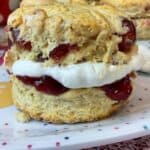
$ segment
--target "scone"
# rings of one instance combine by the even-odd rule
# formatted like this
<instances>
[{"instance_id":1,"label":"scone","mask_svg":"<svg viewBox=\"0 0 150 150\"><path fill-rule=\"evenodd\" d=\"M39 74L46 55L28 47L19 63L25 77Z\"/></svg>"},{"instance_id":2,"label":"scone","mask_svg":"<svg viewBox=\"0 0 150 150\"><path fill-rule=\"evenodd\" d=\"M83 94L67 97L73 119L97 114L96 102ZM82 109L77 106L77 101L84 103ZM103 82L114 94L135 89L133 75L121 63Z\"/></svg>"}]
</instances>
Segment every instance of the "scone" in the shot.
<instances>
[{"instance_id":1,"label":"scone","mask_svg":"<svg viewBox=\"0 0 150 150\"><path fill-rule=\"evenodd\" d=\"M87 1L85 0L31 0L33 1L29 0L22 0L20 6L21 7L25 7L36 6L40 5L41 6L45 6L54 4L56 2L67 4L77 3L80 4L87 4Z\"/></svg>"},{"instance_id":2,"label":"scone","mask_svg":"<svg viewBox=\"0 0 150 150\"><path fill-rule=\"evenodd\" d=\"M99 5L108 4L115 7L120 10L127 14L133 21L136 27L137 35L137 39L150 39L150 0L55 0L56 1L63 3L68 3L89 4L95 6ZM39 5L48 5L54 3L54 0L30 0L23 0L21 4L21 7L25 7Z\"/></svg>"},{"instance_id":3,"label":"scone","mask_svg":"<svg viewBox=\"0 0 150 150\"><path fill-rule=\"evenodd\" d=\"M132 19L136 27L137 33L137 38L140 39L150 39L150 0L100 0L98 1L102 4L109 4L116 7L117 8L129 15Z\"/></svg>"},{"instance_id":4,"label":"scone","mask_svg":"<svg viewBox=\"0 0 150 150\"><path fill-rule=\"evenodd\" d=\"M133 90L132 83L132 72L140 68L143 59L138 55L137 48L135 44L136 36L134 24L130 20L110 6L104 6L93 7L89 5L67 4L54 3L49 5L39 5L27 7L23 6L10 15L8 22L9 32L9 42L10 48L5 57L5 65L13 74L12 78L13 86L12 90L14 102L18 109L22 111L32 118L38 120L42 120L55 123L72 123L93 121L101 119L110 115L117 110L127 102Z\"/></svg>"}]
</instances>

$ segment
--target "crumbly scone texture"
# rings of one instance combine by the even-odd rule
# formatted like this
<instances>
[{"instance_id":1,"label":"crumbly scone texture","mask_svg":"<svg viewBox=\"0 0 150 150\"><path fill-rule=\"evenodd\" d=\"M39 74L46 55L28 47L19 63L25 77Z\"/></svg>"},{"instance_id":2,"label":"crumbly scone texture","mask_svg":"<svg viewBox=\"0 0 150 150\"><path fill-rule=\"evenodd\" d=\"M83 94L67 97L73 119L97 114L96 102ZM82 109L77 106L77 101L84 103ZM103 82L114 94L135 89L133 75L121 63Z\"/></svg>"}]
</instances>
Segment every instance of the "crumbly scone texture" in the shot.
<instances>
[{"instance_id":1,"label":"crumbly scone texture","mask_svg":"<svg viewBox=\"0 0 150 150\"><path fill-rule=\"evenodd\" d=\"M135 25L137 32L137 38L140 39L146 40L147 38L147 40L150 39L150 18L140 18L142 19L136 18L138 19L133 19L133 21Z\"/></svg>"},{"instance_id":2,"label":"crumbly scone texture","mask_svg":"<svg viewBox=\"0 0 150 150\"><path fill-rule=\"evenodd\" d=\"M130 16L135 18L136 17L150 17L150 0L99 0L100 4L109 4L116 7L117 8L125 12Z\"/></svg>"},{"instance_id":3,"label":"crumbly scone texture","mask_svg":"<svg viewBox=\"0 0 150 150\"><path fill-rule=\"evenodd\" d=\"M123 12L130 17L135 24L137 33L137 39L146 39L144 40L150 39L150 0L90 0L88 1L84 0L89 4L91 4L96 6L106 4L110 5L117 8L119 10Z\"/></svg>"},{"instance_id":4,"label":"crumbly scone texture","mask_svg":"<svg viewBox=\"0 0 150 150\"><path fill-rule=\"evenodd\" d=\"M73 64L80 63L85 61L98 62L104 62L114 64L126 64L130 60L131 56L130 54L127 54L118 50L118 44L121 40L121 37L117 36L116 33L120 35L127 32L127 28L122 26L122 20L126 17L120 13L113 7L104 5L100 6L81 5L75 4L71 5L56 3L56 4L45 6L40 6L24 7L20 8L10 15L8 22L8 26L12 29L19 30L19 36L18 38L27 42L30 41L32 44L32 50L30 51L19 47L18 45L14 44L8 52L9 56L13 62L19 59L25 59L30 60L37 61L39 55L45 58L49 58L49 59L45 61L45 66L51 66L56 64L63 65ZM49 57L50 52L52 52L54 48L64 43L77 46L64 58L58 62L50 58ZM9 38L13 41L11 32L9 32Z\"/></svg>"},{"instance_id":5,"label":"crumbly scone texture","mask_svg":"<svg viewBox=\"0 0 150 150\"><path fill-rule=\"evenodd\" d=\"M15 105L29 117L29 116L34 119L39 120L56 123L69 123L86 122L99 120L105 117L109 116L114 112L116 111L128 101L122 101L120 102L112 100L106 96L104 92L102 90L94 88L84 89L70 90L67 92L59 96L54 96L45 94L37 91L34 87L28 86L24 84L16 78L14 76L13 83L13 97Z\"/></svg>"},{"instance_id":6,"label":"crumbly scone texture","mask_svg":"<svg viewBox=\"0 0 150 150\"><path fill-rule=\"evenodd\" d=\"M36 6L40 5L41 6L46 5L44 6L54 4L56 2L65 3L63 4L69 3L70 4L75 3L82 4L86 4L88 3L84 0L31 0L33 1L29 0L22 0L20 6L21 7L25 7Z\"/></svg>"}]
</instances>

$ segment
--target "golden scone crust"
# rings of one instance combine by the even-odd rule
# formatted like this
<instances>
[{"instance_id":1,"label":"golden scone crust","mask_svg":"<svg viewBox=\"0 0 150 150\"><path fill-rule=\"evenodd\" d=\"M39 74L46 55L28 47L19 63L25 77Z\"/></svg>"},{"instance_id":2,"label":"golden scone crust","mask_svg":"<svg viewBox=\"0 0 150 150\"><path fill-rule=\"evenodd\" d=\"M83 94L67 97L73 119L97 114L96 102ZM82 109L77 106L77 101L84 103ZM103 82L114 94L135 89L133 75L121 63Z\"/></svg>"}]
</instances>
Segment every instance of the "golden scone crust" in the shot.
<instances>
[{"instance_id":1,"label":"golden scone crust","mask_svg":"<svg viewBox=\"0 0 150 150\"><path fill-rule=\"evenodd\" d=\"M100 0L100 3L109 4L116 7L117 8L123 11L124 11L132 17L143 17L150 16L150 0Z\"/></svg>"},{"instance_id":2,"label":"golden scone crust","mask_svg":"<svg viewBox=\"0 0 150 150\"><path fill-rule=\"evenodd\" d=\"M88 3L84 0L31 0L33 1L29 0L22 0L21 5L20 3L20 7L24 7L35 6L41 5L40 6L46 5L44 6L49 5L51 5L55 3L56 2L65 3L63 4L69 3L70 4L75 3L84 4Z\"/></svg>"},{"instance_id":3,"label":"golden scone crust","mask_svg":"<svg viewBox=\"0 0 150 150\"><path fill-rule=\"evenodd\" d=\"M106 4L110 5L123 12L131 18L135 24L137 33L137 39L150 39L150 25L149 21L150 17L150 0L91 0L87 1L85 0L88 4L97 5L95 6Z\"/></svg>"},{"instance_id":4,"label":"golden scone crust","mask_svg":"<svg viewBox=\"0 0 150 150\"><path fill-rule=\"evenodd\" d=\"M150 39L150 0L102 0L98 1L101 2L98 4L108 4L113 6L122 11L131 17L136 27L137 35L137 39Z\"/></svg>"},{"instance_id":5,"label":"golden scone crust","mask_svg":"<svg viewBox=\"0 0 150 150\"><path fill-rule=\"evenodd\" d=\"M38 120L43 120L48 122L59 123L71 123L84 122L95 121L111 115L112 113L116 111L128 101L122 101L120 102L112 100L106 96L104 92L102 90L94 88L84 89L70 90L67 92L59 96L55 96L44 94L35 90L35 88L24 84L16 78L14 78L13 81L13 97L15 105L22 111L32 118Z\"/></svg>"},{"instance_id":6,"label":"golden scone crust","mask_svg":"<svg viewBox=\"0 0 150 150\"><path fill-rule=\"evenodd\" d=\"M51 51L58 46L65 43L71 45L76 45L73 51L68 54L64 59L56 63L61 65L76 64L84 61L99 62L103 62L117 64L126 64L130 59L130 54L127 54L118 50L118 45L122 38L114 33L121 34L127 32L127 28L122 28L122 21L126 16L119 12L111 6L100 6L80 5L76 4L72 5L63 5L59 3L54 4L46 6L40 6L24 7L20 8L10 15L8 22L8 26L12 29L19 31L19 39L26 41L30 41L32 45L32 51L25 50L21 48L14 44L9 51L9 55L14 56L14 61L18 59L26 59L30 60L37 61L39 54L42 54L44 58L49 58L45 63L45 66L55 65L56 64L55 60L48 57ZM10 39L12 38L12 34L10 31L9 34Z\"/></svg>"},{"instance_id":7,"label":"golden scone crust","mask_svg":"<svg viewBox=\"0 0 150 150\"><path fill-rule=\"evenodd\" d=\"M140 39L146 40L150 39L150 18L140 18L142 19L138 18L136 19L133 20L133 21L136 27L137 33L137 38Z\"/></svg>"}]
</instances>

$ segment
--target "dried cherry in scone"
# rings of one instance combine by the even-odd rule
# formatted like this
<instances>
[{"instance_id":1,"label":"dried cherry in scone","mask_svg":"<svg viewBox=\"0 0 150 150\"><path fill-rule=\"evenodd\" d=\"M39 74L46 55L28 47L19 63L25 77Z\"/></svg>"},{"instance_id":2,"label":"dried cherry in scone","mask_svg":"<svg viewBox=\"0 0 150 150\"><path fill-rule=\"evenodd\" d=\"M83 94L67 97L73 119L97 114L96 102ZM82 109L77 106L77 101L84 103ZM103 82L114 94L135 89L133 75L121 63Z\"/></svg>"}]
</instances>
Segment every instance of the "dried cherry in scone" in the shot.
<instances>
[{"instance_id":1,"label":"dried cherry in scone","mask_svg":"<svg viewBox=\"0 0 150 150\"><path fill-rule=\"evenodd\" d=\"M13 42L19 46L20 47L26 49L24 50L29 50L29 52L32 48L31 42L30 41L26 41L22 39L19 39L19 35L20 33L19 29L17 29L11 28L10 31L12 36ZM10 46L12 45L11 43Z\"/></svg>"},{"instance_id":2,"label":"dried cherry in scone","mask_svg":"<svg viewBox=\"0 0 150 150\"><path fill-rule=\"evenodd\" d=\"M123 28L124 27L127 27L128 30L127 33L126 33L122 35L120 35L122 38L122 40L119 44L119 50L123 52L129 52L130 51L132 46L136 40L136 30L134 25L132 21L125 19L124 19L122 23Z\"/></svg>"},{"instance_id":3,"label":"dried cherry in scone","mask_svg":"<svg viewBox=\"0 0 150 150\"><path fill-rule=\"evenodd\" d=\"M61 60L67 56L70 52L76 50L77 49L77 45L75 43L74 45L68 44L62 44L58 45L55 49L54 47L53 51L51 51L49 55L50 57L51 58L55 61L57 62Z\"/></svg>"},{"instance_id":4,"label":"dried cherry in scone","mask_svg":"<svg viewBox=\"0 0 150 150\"><path fill-rule=\"evenodd\" d=\"M132 91L132 85L130 79L129 75L128 77L127 75L126 77L114 83L106 85L101 87L102 90L104 90L106 95L111 98L111 99L120 101L121 100L127 100L130 95Z\"/></svg>"},{"instance_id":5,"label":"dried cherry in scone","mask_svg":"<svg viewBox=\"0 0 150 150\"><path fill-rule=\"evenodd\" d=\"M35 87L36 89L37 90L44 93L54 95L56 96L62 94L67 91L69 90L69 89L65 87L57 81L54 79L48 76L36 77L21 76L18 76L16 77L20 80L25 84L30 85Z\"/></svg>"}]
</instances>

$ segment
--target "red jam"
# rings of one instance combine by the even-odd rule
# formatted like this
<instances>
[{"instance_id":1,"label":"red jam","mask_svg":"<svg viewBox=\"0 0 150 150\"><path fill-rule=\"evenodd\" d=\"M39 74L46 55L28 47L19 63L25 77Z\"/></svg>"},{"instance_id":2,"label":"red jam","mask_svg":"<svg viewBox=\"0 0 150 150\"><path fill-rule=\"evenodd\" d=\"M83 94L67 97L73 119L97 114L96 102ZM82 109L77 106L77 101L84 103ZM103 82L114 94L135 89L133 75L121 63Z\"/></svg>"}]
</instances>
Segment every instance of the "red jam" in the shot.
<instances>
[{"instance_id":1,"label":"red jam","mask_svg":"<svg viewBox=\"0 0 150 150\"><path fill-rule=\"evenodd\" d=\"M128 32L122 35L120 36L122 36L122 40L119 44L119 50L123 52L129 52L130 51L132 46L136 40L136 30L134 24L132 23L133 22L126 19L124 19L123 22L122 26L125 27L126 27L128 28Z\"/></svg>"},{"instance_id":2,"label":"red jam","mask_svg":"<svg viewBox=\"0 0 150 150\"><path fill-rule=\"evenodd\" d=\"M114 83L107 85L106 85L100 88L105 91L105 94L109 97L114 100L120 101L121 100L126 100L130 95L132 91L132 87L131 82L129 76L126 76L126 77Z\"/></svg>"},{"instance_id":3,"label":"red jam","mask_svg":"<svg viewBox=\"0 0 150 150\"><path fill-rule=\"evenodd\" d=\"M50 52L49 56L57 62L58 62L64 58L69 54L69 52L73 51L77 49L77 45L64 44L60 44L60 45L53 49L54 50Z\"/></svg>"},{"instance_id":4,"label":"red jam","mask_svg":"<svg viewBox=\"0 0 150 150\"><path fill-rule=\"evenodd\" d=\"M10 30L12 35L13 41L13 42L19 46L20 47L26 49L24 50L28 50L31 51L32 47L31 42L30 41L26 41L18 38L20 33L21 32L17 29L13 29L11 28ZM11 48L12 44L12 43L9 39L9 43L10 43L9 45Z\"/></svg>"},{"instance_id":5,"label":"red jam","mask_svg":"<svg viewBox=\"0 0 150 150\"><path fill-rule=\"evenodd\" d=\"M43 76L38 78L25 76L21 77L22 76L17 76L17 78L23 82L25 84L33 86L39 91L44 93L53 95L57 96L64 93L65 91L66 93L69 89L65 87L57 81L52 78L48 76ZM126 77L114 83L107 85L101 87L102 90L104 90L107 96L114 100L120 101L121 100L126 100L130 95L132 91L132 87L131 82L129 76L126 76Z\"/></svg>"},{"instance_id":6,"label":"red jam","mask_svg":"<svg viewBox=\"0 0 150 150\"><path fill-rule=\"evenodd\" d=\"M52 78L48 76L43 76L38 78L32 77L22 76L24 77L18 76L16 77L23 82L25 84L33 86L39 91L47 94L51 94L57 96L61 94L63 94L63 93L68 91L68 88L65 87L61 84Z\"/></svg>"}]
</instances>

